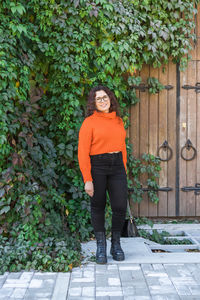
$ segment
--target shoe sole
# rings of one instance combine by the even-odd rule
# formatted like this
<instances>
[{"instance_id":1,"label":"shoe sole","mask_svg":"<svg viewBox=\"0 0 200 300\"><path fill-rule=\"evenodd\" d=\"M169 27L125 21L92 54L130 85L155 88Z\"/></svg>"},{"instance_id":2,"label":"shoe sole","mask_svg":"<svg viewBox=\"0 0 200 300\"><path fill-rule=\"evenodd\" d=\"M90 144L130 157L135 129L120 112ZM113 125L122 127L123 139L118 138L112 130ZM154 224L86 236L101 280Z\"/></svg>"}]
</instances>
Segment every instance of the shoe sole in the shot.
<instances>
[{"instance_id":1,"label":"shoe sole","mask_svg":"<svg viewBox=\"0 0 200 300\"><path fill-rule=\"evenodd\" d=\"M118 256L114 256L112 252L109 253L112 255L113 259L117 261L121 261L125 260L125 256L124 255Z\"/></svg>"},{"instance_id":2,"label":"shoe sole","mask_svg":"<svg viewBox=\"0 0 200 300\"><path fill-rule=\"evenodd\" d=\"M117 257L113 256L113 260L120 261L126 260L125 259L125 257Z\"/></svg>"},{"instance_id":3,"label":"shoe sole","mask_svg":"<svg viewBox=\"0 0 200 300\"><path fill-rule=\"evenodd\" d=\"M106 264L107 262L108 261L104 262L98 262L96 261L97 264Z\"/></svg>"},{"instance_id":4,"label":"shoe sole","mask_svg":"<svg viewBox=\"0 0 200 300\"><path fill-rule=\"evenodd\" d=\"M107 262L107 260L101 261L96 260L96 263L99 264L106 264Z\"/></svg>"}]
</instances>

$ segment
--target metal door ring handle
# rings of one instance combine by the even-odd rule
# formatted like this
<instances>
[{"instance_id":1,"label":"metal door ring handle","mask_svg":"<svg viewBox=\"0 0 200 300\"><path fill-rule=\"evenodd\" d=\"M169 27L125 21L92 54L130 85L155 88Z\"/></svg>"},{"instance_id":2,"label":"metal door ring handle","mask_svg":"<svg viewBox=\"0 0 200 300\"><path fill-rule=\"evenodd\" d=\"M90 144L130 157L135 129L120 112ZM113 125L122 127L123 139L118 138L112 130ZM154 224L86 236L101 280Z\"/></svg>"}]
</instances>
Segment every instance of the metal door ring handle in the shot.
<instances>
[{"instance_id":1,"label":"metal door ring handle","mask_svg":"<svg viewBox=\"0 0 200 300\"><path fill-rule=\"evenodd\" d=\"M158 150L157 154L160 160L163 161L168 161L172 158L173 152L167 141L165 140L163 144L158 148ZM168 150L170 151L169 156L167 154L167 158L165 159L161 158L159 154L161 148L165 149L164 150L164 151L168 151ZM168 154L168 152L166 153Z\"/></svg>"},{"instance_id":2,"label":"metal door ring handle","mask_svg":"<svg viewBox=\"0 0 200 300\"><path fill-rule=\"evenodd\" d=\"M184 160L189 161L193 160L196 156L197 152L197 151L194 146L193 146L191 141L188 139L185 145L182 147L181 152L181 156ZM187 158L183 156L183 151L186 147L187 152L188 151L192 148L193 152L193 154L191 158Z\"/></svg>"}]
</instances>

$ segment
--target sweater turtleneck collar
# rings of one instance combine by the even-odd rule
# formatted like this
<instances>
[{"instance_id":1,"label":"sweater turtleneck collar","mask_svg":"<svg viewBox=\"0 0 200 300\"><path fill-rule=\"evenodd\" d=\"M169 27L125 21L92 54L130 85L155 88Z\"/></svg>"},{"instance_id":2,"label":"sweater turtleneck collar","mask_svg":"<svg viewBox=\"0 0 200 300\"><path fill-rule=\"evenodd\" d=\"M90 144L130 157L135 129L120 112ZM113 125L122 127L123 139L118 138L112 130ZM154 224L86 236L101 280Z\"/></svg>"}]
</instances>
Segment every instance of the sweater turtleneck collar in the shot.
<instances>
[{"instance_id":1,"label":"sweater turtleneck collar","mask_svg":"<svg viewBox=\"0 0 200 300\"><path fill-rule=\"evenodd\" d=\"M109 113L97 111L95 109L93 114L96 116L108 118L115 118L116 116L116 111L109 112Z\"/></svg>"}]
</instances>

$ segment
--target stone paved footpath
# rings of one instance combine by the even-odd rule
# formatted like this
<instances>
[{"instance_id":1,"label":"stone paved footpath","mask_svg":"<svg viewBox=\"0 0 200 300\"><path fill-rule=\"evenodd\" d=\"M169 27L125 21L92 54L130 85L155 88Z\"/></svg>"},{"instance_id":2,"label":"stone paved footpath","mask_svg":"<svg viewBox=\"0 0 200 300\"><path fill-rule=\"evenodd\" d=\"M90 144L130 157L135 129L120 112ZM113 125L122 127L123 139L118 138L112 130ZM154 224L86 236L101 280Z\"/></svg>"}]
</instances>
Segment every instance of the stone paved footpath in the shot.
<instances>
[{"instance_id":1,"label":"stone paved footpath","mask_svg":"<svg viewBox=\"0 0 200 300\"><path fill-rule=\"evenodd\" d=\"M200 300L200 263L196 263L160 264L162 263L152 264L148 263L142 264L131 263L98 265L90 262L79 267L73 268L71 272L65 273L50 273L32 272L6 273L0 276L0 299L22 299L31 300L35 299L40 300L102 300L147 300L151 299L156 300L173 300L177 299Z\"/></svg>"}]
</instances>

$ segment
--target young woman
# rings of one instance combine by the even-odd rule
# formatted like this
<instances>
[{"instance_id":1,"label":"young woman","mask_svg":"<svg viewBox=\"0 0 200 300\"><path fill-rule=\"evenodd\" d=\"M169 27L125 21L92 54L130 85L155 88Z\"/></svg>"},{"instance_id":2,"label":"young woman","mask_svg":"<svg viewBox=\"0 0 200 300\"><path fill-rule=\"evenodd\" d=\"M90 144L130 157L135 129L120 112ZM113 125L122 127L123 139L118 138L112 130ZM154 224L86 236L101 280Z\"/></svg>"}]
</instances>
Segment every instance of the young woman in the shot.
<instances>
[{"instance_id":1,"label":"young woman","mask_svg":"<svg viewBox=\"0 0 200 300\"><path fill-rule=\"evenodd\" d=\"M119 105L114 94L109 88L99 85L90 90L88 97L86 116L82 124L79 132L78 151L78 157L79 165L85 185L85 192L90 196L91 208L91 221L97 243L96 259L96 263L105 264L107 261L106 251L105 218L106 192L108 190L112 212L112 224L111 247L110 252L114 260L121 261L125 259L124 253L120 244L120 238L126 215L127 203L127 181L126 170L127 156L125 140L126 135L126 131L124 127L123 121L119 113Z\"/></svg>"}]
</instances>

